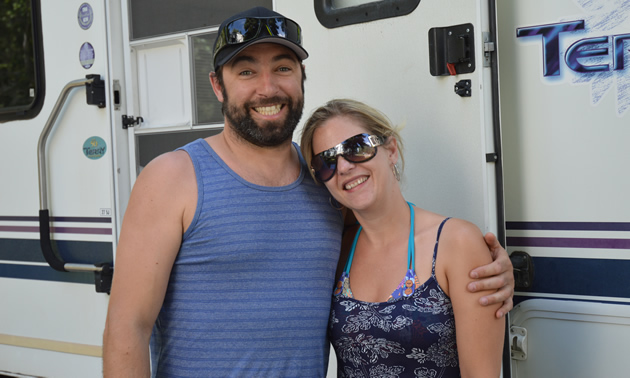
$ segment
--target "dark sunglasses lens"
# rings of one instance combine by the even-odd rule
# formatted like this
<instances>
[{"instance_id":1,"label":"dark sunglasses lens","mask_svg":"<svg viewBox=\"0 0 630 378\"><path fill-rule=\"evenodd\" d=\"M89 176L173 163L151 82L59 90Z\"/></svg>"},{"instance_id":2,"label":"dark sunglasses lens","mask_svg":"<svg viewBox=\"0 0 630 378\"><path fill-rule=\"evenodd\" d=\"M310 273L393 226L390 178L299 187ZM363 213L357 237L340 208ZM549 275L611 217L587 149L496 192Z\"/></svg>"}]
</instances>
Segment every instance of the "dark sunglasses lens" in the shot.
<instances>
[{"instance_id":1,"label":"dark sunglasses lens","mask_svg":"<svg viewBox=\"0 0 630 378\"><path fill-rule=\"evenodd\" d=\"M371 147L368 138L367 134L362 134L351 138L347 139L344 144L344 152L343 156L349 161L357 163L366 161L372 158L376 153L376 147Z\"/></svg>"},{"instance_id":2,"label":"dark sunglasses lens","mask_svg":"<svg viewBox=\"0 0 630 378\"><path fill-rule=\"evenodd\" d=\"M301 44L301 34L299 26L294 22L288 19L282 18L271 18L267 20L268 32L269 34L287 39L299 44Z\"/></svg>"},{"instance_id":3,"label":"dark sunglasses lens","mask_svg":"<svg viewBox=\"0 0 630 378\"><path fill-rule=\"evenodd\" d=\"M313 158L312 162L312 166L315 172L315 175L317 179L323 182L330 180L333 176L335 171L336 165L336 158L335 156L327 158L324 158L320 153Z\"/></svg>"},{"instance_id":4,"label":"dark sunglasses lens","mask_svg":"<svg viewBox=\"0 0 630 378\"><path fill-rule=\"evenodd\" d=\"M260 20L255 18L245 18L243 19L236 20L227 25L226 29L227 33L226 39L228 44L233 44L246 42L256 37L259 30Z\"/></svg>"}]
</instances>

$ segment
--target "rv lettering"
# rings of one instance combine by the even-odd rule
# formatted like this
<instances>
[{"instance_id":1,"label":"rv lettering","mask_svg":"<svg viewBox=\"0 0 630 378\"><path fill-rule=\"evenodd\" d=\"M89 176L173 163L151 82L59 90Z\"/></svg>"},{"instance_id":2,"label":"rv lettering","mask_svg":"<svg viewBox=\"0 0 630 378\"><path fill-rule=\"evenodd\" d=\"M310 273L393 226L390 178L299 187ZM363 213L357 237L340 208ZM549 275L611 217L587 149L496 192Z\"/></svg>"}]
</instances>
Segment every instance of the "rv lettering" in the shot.
<instances>
[{"instance_id":1,"label":"rv lettering","mask_svg":"<svg viewBox=\"0 0 630 378\"><path fill-rule=\"evenodd\" d=\"M612 37L612 70L616 71L624 69L624 41L630 40L630 34L581 39L575 42L567 49L564 58L566 65L575 72L582 73L610 71L610 64L599 64L587 65L580 63L579 59L597 57L610 56L610 45L602 46L609 43ZM530 36L541 35L543 43L543 77L560 75L560 53L559 38L561 33L585 29L584 20L573 21L539 26L517 28L517 38Z\"/></svg>"}]
</instances>

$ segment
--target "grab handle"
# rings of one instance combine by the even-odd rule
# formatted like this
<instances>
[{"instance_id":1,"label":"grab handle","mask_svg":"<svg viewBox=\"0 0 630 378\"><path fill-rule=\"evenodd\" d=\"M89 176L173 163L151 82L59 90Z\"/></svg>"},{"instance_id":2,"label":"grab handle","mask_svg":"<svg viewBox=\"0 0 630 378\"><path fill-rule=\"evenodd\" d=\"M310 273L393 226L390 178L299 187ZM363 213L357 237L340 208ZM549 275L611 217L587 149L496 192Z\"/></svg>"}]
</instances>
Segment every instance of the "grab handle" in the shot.
<instances>
[{"instance_id":1,"label":"grab handle","mask_svg":"<svg viewBox=\"0 0 630 378\"><path fill-rule=\"evenodd\" d=\"M50 234L50 215L48 201L47 172L47 143L51 135L52 130L71 91L75 88L86 86L87 104L96 105L100 108L104 107L104 85L99 75L89 75L84 79L76 80L68 83L63 89L43 129L38 142L38 164L40 209L39 214L40 246L45 260L54 270L62 272L94 272L97 292L109 292L109 287L111 283L112 268L107 264L84 264L66 263L54 251Z\"/></svg>"}]
</instances>

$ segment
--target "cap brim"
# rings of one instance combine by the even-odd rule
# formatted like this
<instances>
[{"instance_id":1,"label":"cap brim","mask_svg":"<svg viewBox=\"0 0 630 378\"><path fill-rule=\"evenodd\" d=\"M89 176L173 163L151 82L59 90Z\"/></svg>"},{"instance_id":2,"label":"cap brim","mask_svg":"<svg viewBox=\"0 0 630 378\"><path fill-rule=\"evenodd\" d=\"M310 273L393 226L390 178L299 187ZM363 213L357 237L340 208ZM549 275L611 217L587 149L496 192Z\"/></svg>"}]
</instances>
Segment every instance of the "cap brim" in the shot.
<instances>
[{"instance_id":1,"label":"cap brim","mask_svg":"<svg viewBox=\"0 0 630 378\"><path fill-rule=\"evenodd\" d=\"M292 50L301 62L309 56L306 50L299 45L289 40L273 36L258 38L252 41L234 46L226 46L219 52L220 58L214 62L215 72L219 67L224 65L234 58L242 51L248 47L260 43L273 43L282 45Z\"/></svg>"}]
</instances>

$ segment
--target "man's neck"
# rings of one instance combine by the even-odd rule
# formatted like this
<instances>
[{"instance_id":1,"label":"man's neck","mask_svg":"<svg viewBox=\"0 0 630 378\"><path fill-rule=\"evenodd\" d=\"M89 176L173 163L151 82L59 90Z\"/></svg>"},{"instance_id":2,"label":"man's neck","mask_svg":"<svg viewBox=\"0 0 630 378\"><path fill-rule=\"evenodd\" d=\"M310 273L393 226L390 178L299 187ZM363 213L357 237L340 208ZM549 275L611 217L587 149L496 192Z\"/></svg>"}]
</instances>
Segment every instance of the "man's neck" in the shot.
<instances>
[{"instance_id":1,"label":"man's neck","mask_svg":"<svg viewBox=\"0 0 630 378\"><path fill-rule=\"evenodd\" d=\"M297 152L289 140L277 146L271 147L263 147L257 146L243 139L227 127L219 134L205 139L213 149L229 167L241 177L247 181L257 185L276 187L289 185L297 179L301 169Z\"/></svg>"}]
</instances>

